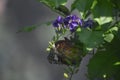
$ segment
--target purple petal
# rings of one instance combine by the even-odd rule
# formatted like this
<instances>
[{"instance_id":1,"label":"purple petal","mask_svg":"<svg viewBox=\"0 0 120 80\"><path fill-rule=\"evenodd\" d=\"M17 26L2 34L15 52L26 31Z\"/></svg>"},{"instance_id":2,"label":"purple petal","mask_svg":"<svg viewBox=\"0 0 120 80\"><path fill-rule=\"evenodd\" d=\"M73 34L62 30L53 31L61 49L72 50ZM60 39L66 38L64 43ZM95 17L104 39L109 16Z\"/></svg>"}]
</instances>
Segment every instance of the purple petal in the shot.
<instances>
[{"instance_id":1,"label":"purple petal","mask_svg":"<svg viewBox=\"0 0 120 80\"><path fill-rule=\"evenodd\" d=\"M76 27L78 26L78 23L77 22L73 22L69 24L71 24L71 26Z\"/></svg>"},{"instance_id":2,"label":"purple petal","mask_svg":"<svg viewBox=\"0 0 120 80\"><path fill-rule=\"evenodd\" d=\"M68 16L66 18L65 17L63 21L65 25L68 25L70 20L72 19L70 18L72 17Z\"/></svg>"},{"instance_id":3,"label":"purple petal","mask_svg":"<svg viewBox=\"0 0 120 80\"><path fill-rule=\"evenodd\" d=\"M63 18L61 16L57 16L59 17L56 19L58 23L62 24L63 22Z\"/></svg>"},{"instance_id":4,"label":"purple petal","mask_svg":"<svg viewBox=\"0 0 120 80\"><path fill-rule=\"evenodd\" d=\"M53 22L53 26L55 27L59 27L62 23L63 25L63 18L60 16L58 16L56 20Z\"/></svg>"},{"instance_id":5,"label":"purple petal","mask_svg":"<svg viewBox=\"0 0 120 80\"><path fill-rule=\"evenodd\" d=\"M57 21L54 21L53 24L54 27L59 27L59 25Z\"/></svg>"},{"instance_id":6,"label":"purple petal","mask_svg":"<svg viewBox=\"0 0 120 80\"><path fill-rule=\"evenodd\" d=\"M73 20L75 20L79 18L75 15L72 15L71 18Z\"/></svg>"}]
</instances>

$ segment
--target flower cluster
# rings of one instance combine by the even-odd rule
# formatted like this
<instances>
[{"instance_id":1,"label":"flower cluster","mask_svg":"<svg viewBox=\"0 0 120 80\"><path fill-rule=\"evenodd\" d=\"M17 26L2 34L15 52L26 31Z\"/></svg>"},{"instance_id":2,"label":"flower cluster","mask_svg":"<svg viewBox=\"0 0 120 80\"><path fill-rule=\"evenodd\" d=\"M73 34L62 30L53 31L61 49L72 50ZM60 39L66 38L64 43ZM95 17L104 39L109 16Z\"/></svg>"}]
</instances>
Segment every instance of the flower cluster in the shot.
<instances>
[{"instance_id":1,"label":"flower cluster","mask_svg":"<svg viewBox=\"0 0 120 80\"><path fill-rule=\"evenodd\" d=\"M58 16L56 20L53 22L53 26L55 27L59 27L62 26L63 22L63 18L60 16Z\"/></svg>"},{"instance_id":2,"label":"flower cluster","mask_svg":"<svg viewBox=\"0 0 120 80\"><path fill-rule=\"evenodd\" d=\"M76 27L81 26L82 26L82 20L78 17L75 15L72 15L68 16L63 20L66 28L67 27L71 30L69 31L73 31L71 32L75 31Z\"/></svg>"},{"instance_id":3,"label":"flower cluster","mask_svg":"<svg viewBox=\"0 0 120 80\"><path fill-rule=\"evenodd\" d=\"M89 19L86 21L84 21L77 16L75 15L70 15L64 18L60 16L58 16L56 20L53 22L53 26L58 29L68 29L72 32L73 32L77 29L76 28L80 26L86 28L86 27L90 27L91 28L93 24L93 21Z\"/></svg>"}]
</instances>

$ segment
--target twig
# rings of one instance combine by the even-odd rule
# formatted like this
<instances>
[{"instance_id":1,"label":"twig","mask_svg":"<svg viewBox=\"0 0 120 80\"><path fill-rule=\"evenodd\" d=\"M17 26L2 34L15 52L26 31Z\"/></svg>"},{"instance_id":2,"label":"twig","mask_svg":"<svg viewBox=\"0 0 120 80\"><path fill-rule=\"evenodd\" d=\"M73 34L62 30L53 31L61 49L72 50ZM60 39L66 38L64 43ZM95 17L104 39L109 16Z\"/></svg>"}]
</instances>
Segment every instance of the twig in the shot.
<instances>
[{"instance_id":1,"label":"twig","mask_svg":"<svg viewBox=\"0 0 120 80\"><path fill-rule=\"evenodd\" d=\"M75 66L74 66L71 73L70 72L70 76L69 80L72 80L73 74L74 74Z\"/></svg>"}]
</instances>

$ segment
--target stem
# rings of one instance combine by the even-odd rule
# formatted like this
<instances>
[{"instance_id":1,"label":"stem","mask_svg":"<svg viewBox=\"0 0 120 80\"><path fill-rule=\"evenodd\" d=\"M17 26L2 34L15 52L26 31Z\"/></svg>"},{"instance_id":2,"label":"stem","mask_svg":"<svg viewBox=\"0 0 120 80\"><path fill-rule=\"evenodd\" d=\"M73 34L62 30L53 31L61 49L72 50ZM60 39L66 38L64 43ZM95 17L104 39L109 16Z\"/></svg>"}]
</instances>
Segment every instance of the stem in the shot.
<instances>
[{"instance_id":1,"label":"stem","mask_svg":"<svg viewBox=\"0 0 120 80\"><path fill-rule=\"evenodd\" d=\"M72 79L74 73L75 67L74 65L72 72L71 71L69 80L73 80Z\"/></svg>"},{"instance_id":2,"label":"stem","mask_svg":"<svg viewBox=\"0 0 120 80\"><path fill-rule=\"evenodd\" d=\"M72 73L70 75L70 79L68 80L72 80L72 77L74 73L73 74L73 70Z\"/></svg>"}]
</instances>

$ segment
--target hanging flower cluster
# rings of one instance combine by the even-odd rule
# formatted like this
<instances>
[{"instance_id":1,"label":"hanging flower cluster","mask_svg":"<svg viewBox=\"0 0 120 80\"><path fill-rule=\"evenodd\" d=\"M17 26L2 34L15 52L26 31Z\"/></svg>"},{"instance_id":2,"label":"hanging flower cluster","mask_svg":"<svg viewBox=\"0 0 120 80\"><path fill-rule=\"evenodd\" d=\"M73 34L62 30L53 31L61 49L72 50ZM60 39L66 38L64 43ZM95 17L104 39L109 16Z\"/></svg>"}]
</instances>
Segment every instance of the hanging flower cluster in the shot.
<instances>
[{"instance_id":1,"label":"hanging flower cluster","mask_svg":"<svg viewBox=\"0 0 120 80\"><path fill-rule=\"evenodd\" d=\"M90 19L86 20L88 21L83 21L82 19L75 15L70 15L64 18L60 16L56 17L58 18L53 22L53 26L57 29L55 30L68 29L72 32L74 32L75 31L77 27L81 27L86 28L87 27L91 28L93 24L93 21Z\"/></svg>"}]
</instances>

